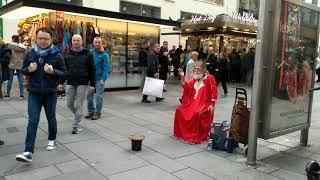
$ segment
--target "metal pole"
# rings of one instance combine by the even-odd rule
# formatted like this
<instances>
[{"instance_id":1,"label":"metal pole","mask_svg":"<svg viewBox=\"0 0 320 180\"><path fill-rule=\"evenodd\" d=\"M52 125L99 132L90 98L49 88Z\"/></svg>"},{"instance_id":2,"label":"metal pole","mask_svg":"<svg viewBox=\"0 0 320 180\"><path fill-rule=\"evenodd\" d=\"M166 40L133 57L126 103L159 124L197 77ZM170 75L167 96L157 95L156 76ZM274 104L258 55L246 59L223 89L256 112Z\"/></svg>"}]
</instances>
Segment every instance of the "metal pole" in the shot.
<instances>
[{"instance_id":1,"label":"metal pole","mask_svg":"<svg viewBox=\"0 0 320 180\"><path fill-rule=\"evenodd\" d=\"M300 145L306 147L308 144L308 140L309 128L307 129L301 130L300 139Z\"/></svg>"},{"instance_id":2,"label":"metal pole","mask_svg":"<svg viewBox=\"0 0 320 180\"><path fill-rule=\"evenodd\" d=\"M267 29L266 23L266 19L264 19L268 17L268 8L270 0L261 0L260 2L258 26L256 49L255 61L254 68L254 74L252 90L252 97L251 110L249 126L248 141L248 147L247 164L252 166L256 165L257 142L258 134L258 123L261 116L261 110L260 105L262 104L263 98L262 92L263 92L262 84L263 74L263 62L264 52L267 48L268 38L265 34L265 29Z\"/></svg>"}]
</instances>

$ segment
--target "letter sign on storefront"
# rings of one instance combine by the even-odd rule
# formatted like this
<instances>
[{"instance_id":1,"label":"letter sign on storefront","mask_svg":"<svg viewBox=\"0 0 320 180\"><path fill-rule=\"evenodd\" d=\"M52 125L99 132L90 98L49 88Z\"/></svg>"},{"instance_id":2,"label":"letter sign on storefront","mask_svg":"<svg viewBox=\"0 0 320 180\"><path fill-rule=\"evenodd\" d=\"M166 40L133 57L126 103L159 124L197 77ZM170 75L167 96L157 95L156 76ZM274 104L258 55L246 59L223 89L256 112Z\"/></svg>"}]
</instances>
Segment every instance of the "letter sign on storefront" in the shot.
<instances>
[{"instance_id":1,"label":"letter sign on storefront","mask_svg":"<svg viewBox=\"0 0 320 180\"><path fill-rule=\"evenodd\" d=\"M254 23L258 21L259 20L255 19L253 13L245 12L241 13L235 12L232 13L232 17L235 21L236 20L247 22L251 22Z\"/></svg>"}]
</instances>

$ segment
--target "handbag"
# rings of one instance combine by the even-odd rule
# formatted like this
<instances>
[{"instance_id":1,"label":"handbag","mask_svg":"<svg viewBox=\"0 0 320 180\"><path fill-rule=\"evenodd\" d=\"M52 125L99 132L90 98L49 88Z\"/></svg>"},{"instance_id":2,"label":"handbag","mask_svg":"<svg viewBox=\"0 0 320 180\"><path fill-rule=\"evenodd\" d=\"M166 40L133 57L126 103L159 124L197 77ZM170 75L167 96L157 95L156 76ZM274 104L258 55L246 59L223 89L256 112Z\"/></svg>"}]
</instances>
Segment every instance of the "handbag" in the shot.
<instances>
[{"instance_id":1,"label":"handbag","mask_svg":"<svg viewBox=\"0 0 320 180\"><path fill-rule=\"evenodd\" d=\"M144 95L148 95L156 97L161 98L163 93L164 80L157 79L149 77L146 77L145 80L144 88L143 89L143 93Z\"/></svg>"}]
</instances>

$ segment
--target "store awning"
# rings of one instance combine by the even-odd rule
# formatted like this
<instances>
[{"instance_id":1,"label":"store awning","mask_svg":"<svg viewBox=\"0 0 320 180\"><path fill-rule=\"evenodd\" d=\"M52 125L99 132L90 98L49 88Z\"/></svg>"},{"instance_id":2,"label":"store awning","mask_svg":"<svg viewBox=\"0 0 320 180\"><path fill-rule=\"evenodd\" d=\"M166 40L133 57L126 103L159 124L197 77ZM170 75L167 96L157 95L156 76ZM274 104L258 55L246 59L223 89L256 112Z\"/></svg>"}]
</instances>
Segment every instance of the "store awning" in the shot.
<instances>
[{"instance_id":1,"label":"store awning","mask_svg":"<svg viewBox=\"0 0 320 180\"><path fill-rule=\"evenodd\" d=\"M257 29L256 23L241 22L237 20L232 19L231 17L225 14L222 14L217 16L213 18L211 23L211 21L194 22L193 23L191 19L183 21L180 28L175 28L175 30L180 30L180 32L168 33L162 33L162 35L172 35L176 34L185 35L204 35L223 34L238 35L250 37L256 37Z\"/></svg>"},{"instance_id":2,"label":"store awning","mask_svg":"<svg viewBox=\"0 0 320 180\"><path fill-rule=\"evenodd\" d=\"M139 16L135 15L123 14L122 13L90 8L86 7L57 3L40 1L38 0L15 0L10 3L0 8L0 18L9 19L24 19L36 15L43 13L46 13L54 11L62 11L75 14L76 15L87 16L101 18L105 18L113 20L129 21L147 23L156 25L180 27L181 26L181 22L174 21L170 20L160 19L149 17Z\"/></svg>"}]
</instances>

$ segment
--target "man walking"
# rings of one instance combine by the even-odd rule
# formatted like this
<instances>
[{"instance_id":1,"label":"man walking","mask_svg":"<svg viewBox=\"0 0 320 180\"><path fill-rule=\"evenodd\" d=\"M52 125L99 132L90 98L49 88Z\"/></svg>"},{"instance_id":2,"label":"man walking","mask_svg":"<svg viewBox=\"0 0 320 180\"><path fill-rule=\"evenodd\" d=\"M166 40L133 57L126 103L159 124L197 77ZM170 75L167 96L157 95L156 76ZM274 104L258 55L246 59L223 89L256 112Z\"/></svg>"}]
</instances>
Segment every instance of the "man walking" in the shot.
<instances>
[{"instance_id":1,"label":"man walking","mask_svg":"<svg viewBox=\"0 0 320 180\"><path fill-rule=\"evenodd\" d=\"M158 78L159 78L159 65L158 56L160 52L160 46L159 44L155 44L152 51L148 54L148 62L147 73L147 77ZM152 102L147 99L148 97L148 95L143 95L142 103L150 103ZM156 100L157 102L160 101L164 100L164 98L158 98L157 96Z\"/></svg>"},{"instance_id":2,"label":"man walking","mask_svg":"<svg viewBox=\"0 0 320 180\"><path fill-rule=\"evenodd\" d=\"M160 49L159 58L158 57L159 61L159 66L160 64L159 72L159 78L165 82L166 82L167 78L167 76L169 69L169 59L168 55L169 57L168 48L168 43L169 42L165 41L164 40L163 45ZM166 89L162 90L165 92L166 92Z\"/></svg>"},{"instance_id":3,"label":"man walking","mask_svg":"<svg viewBox=\"0 0 320 180\"><path fill-rule=\"evenodd\" d=\"M28 91L29 92L28 99L28 114L29 118L24 153L17 155L15 160L23 162L32 162L32 154L34 153L35 143L40 116L41 108L44 107L45 112L48 122L48 130L49 134L48 139L49 141L46 149L49 151L55 150L56 146L57 123L56 119L57 87L59 79L65 75L65 66L62 54L61 54L59 49L52 44L52 33L50 29L46 28L39 28L36 32L37 43L33 49L27 53L22 70L23 75L29 76Z\"/></svg>"},{"instance_id":4,"label":"man walking","mask_svg":"<svg viewBox=\"0 0 320 180\"><path fill-rule=\"evenodd\" d=\"M14 35L13 37L12 35L12 43L9 44L9 48L11 49L11 57L9 66L10 70L10 78L7 84L7 91L5 97L4 95L4 99L10 99L10 95L13 79L14 74L16 73L18 80L20 91L20 99L23 99L24 97L24 93L23 76L21 70L23 65L23 61L25 56L26 50L24 46L20 43L19 42L19 37L18 35Z\"/></svg>"},{"instance_id":5,"label":"man walking","mask_svg":"<svg viewBox=\"0 0 320 180\"><path fill-rule=\"evenodd\" d=\"M88 119L91 118L91 120L96 120L100 118L101 114L102 107L103 105L104 91L105 80L106 81L110 73L110 61L108 53L105 50L102 44L102 40L101 37L95 37L93 42L94 48L92 51L94 58L95 66L96 70L95 77L95 83L96 81L95 87L96 103L94 103L94 92L88 92L87 98L88 106L88 114L84 117Z\"/></svg>"},{"instance_id":6,"label":"man walking","mask_svg":"<svg viewBox=\"0 0 320 180\"><path fill-rule=\"evenodd\" d=\"M150 46L150 43L146 41L145 41L143 46L139 53L139 64L142 78L141 82L140 91L143 92L144 82L145 84L145 79L147 75L146 73L147 69L147 64L148 54Z\"/></svg>"},{"instance_id":7,"label":"man walking","mask_svg":"<svg viewBox=\"0 0 320 180\"><path fill-rule=\"evenodd\" d=\"M68 107L74 115L74 120L73 125L72 134L78 134L81 129L79 125L83 116L83 104L88 87L89 83L89 90L91 93L94 92L95 80L95 66L93 56L89 50L83 48L83 41L81 36L77 34L72 37L72 47L69 52L65 56L65 62L67 70L66 77L60 81L59 90L62 91L64 87L63 85L66 79L67 80L66 93L66 99Z\"/></svg>"}]
</instances>

